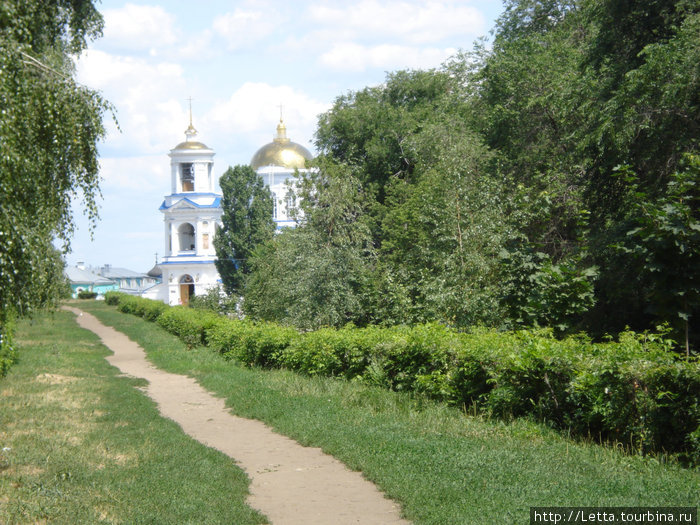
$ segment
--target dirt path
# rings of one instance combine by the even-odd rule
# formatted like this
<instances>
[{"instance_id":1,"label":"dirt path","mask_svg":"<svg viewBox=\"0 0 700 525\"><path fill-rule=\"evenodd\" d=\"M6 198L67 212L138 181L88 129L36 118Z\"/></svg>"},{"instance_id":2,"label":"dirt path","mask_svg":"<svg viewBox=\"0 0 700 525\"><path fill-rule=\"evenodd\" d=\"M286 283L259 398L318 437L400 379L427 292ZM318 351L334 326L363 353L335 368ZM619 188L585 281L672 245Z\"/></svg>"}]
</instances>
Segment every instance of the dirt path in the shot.
<instances>
[{"instance_id":1,"label":"dirt path","mask_svg":"<svg viewBox=\"0 0 700 525\"><path fill-rule=\"evenodd\" d=\"M210 447L217 449L234 459L251 479L251 493L248 503L266 515L274 525L333 525L348 524L376 525L410 524L400 518L398 505L388 499L370 482L318 448L304 447L289 438L276 433L259 421L246 419L232 415L226 408L223 400L207 392L192 378L165 372L154 367L146 358L143 349L123 334L102 324L93 316L76 308L64 307L78 316L77 321L80 326L96 333L114 354L106 359L126 374L145 379L149 382L147 393L157 404L162 415L177 422L187 434Z\"/></svg>"}]
</instances>

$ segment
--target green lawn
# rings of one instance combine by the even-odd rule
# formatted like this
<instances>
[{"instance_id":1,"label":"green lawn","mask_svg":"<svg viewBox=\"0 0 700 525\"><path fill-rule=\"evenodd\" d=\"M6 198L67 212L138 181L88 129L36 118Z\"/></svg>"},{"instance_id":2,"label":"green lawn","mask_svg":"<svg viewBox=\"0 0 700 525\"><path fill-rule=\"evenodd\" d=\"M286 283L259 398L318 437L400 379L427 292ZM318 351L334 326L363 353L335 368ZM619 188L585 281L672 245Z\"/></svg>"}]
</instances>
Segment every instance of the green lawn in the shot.
<instances>
[{"instance_id":1,"label":"green lawn","mask_svg":"<svg viewBox=\"0 0 700 525\"><path fill-rule=\"evenodd\" d=\"M266 522L264 518L244 504L249 482L245 475L229 458L190 439L173 422L159 417L155 404L140 391L144 381L122 377L104 358L109 353L95 335L78 327L71 313L58 312L53 315L39 315L33 320L19 323L17 336L20 360L0 382L0 524L31 523L84 524L107 523L142 524L254 524Z\"/></svg>"},{"instance_id":2,"label":"green lawn","mask_svg":"<svg viewBox=\"0 0 700 525\"><path fill-rule=\"evenodd\" d=\"M419 524L450 524L529 523L529 506L697 506L700 500L700 473L649 459L625 455L614 449L570 441L540 426L521 421L510 424L476 418L419 397L398 394L371 387L327 378L311 378L285 371L252 370L224 360L207 349L187 350L182 343L159 327L100 302L90 301L78 304L93 313L105 323L123 331L145 348L151 360L167 371L192 375L205 387L223 397L237 415L256 418L304 444L318 446L363 473L403 506L406 516Z\"/></svg>"}]
</instances>

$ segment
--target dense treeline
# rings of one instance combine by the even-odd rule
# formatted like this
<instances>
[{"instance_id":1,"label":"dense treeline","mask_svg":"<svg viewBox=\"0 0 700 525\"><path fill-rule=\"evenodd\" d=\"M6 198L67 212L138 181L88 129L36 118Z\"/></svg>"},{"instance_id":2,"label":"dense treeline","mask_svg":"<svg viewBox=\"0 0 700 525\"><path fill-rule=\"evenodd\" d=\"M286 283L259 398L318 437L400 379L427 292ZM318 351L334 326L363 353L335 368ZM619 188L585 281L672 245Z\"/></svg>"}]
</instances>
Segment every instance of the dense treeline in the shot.
<instances>
[{"instance_id":1,"label":"dense treeline","mask_svg":"<svg viewBox=\"0 0 700 525\"><path fill-rule=\"evenodd\" d=\"M700 127L700 3L696 0L658 0L642 3L607 0L509 0L496 26L491 47L479 44L473 52L459 54L435 71L395 71L382 85L343 95L320 119L315 141L319 152L315 172L305 177L299 195L300 225L258 246L248 260L243 308L250 317L281 322L308 329L326 325L402 324L437 321L459 328L481 325L503 328L550 326L561 333L585 330L596 336L620 332L628 326L641 331L667 322L680 346L697 345L697 328L692 327L700 312Z\"/></svg>"}]
</instances>

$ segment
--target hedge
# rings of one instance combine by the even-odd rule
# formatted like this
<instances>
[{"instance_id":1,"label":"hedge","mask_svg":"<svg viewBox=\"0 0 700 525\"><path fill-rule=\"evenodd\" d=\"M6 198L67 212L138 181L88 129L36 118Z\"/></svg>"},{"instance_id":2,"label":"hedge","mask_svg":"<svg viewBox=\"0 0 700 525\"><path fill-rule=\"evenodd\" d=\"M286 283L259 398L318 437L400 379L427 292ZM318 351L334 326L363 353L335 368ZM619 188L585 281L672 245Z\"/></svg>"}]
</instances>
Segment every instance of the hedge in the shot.
<instances>
[{"instance_id":1,"label":"hedge","mask_svg":"<svg viewBox=\"0 0 700 525\"><path fill-rule=\"evenodd\" d=\"M686 360L671 350L670 342L660 336L627 332L620 335L617 342L594 343L584 336L574 336L558 341L549 330L524 330L511 333L479 328L462 334L437 324L383 328L373 326L362 328L323 329L301 334L294 329L274 324L229 319L210 312L183 307L167 307L162 303L111 292L106 298L108 304L117 303L120 310L153 320L182 339L188 346L207 345L224 357L238 360L248 366L283 367L310 375L328 375L378 385L398 391L417 392L456 406L502 418L529 417L574 435L616 442L638 452L674 453L695 464L700 464L700 367L697 358Z\"/></svg>"},{"instance_id":2,"label":"hedge","mask_svg":"<svg viewBox=\"0 0 700 525\"><path fill-rule=\"evenodd\" d=\"M207 330L223 320L218 314L208 311L188 308L187 306L175 306L168 308L159 315L157 319L158 324L171 333L177 336L189 347L199 346L207 344Z\"/></svg>"}]
</instances>

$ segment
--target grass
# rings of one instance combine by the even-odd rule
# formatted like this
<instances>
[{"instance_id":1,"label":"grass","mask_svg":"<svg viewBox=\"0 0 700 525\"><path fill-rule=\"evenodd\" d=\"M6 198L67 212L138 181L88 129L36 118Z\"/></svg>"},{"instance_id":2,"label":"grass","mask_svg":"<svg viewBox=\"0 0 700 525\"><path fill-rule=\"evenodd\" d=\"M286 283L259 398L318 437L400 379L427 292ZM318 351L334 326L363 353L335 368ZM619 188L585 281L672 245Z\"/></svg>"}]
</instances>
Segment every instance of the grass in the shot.
<instances>
[{"instance_id":1,"label":"grass","mask_svg":"<svg viewBox=\"0 0 700 525\"><path fill-rule=\"evenodd\" d=\"M225 398L235 414L258 419L304 444L320 447L376 483L387 495L400 502L407 517L418 524L458 524L529 523L529 506L697 506L700 500L700 473L653 459L626 455L613 448L568 440L541 426L524 421L507 424L473 417L423 398L328 378L308 378L291 372L246 369L203 348L187 350L181 342L151 322L117 312L115 308L92 300L79 305L141 344L154 364L168 371L193 376L209 390Z\"/></svg>"},{"instance_id":2,"label":"grass","mask_svg":"<svg viewBox=\"0 0 700 525\"><path fill-rule=\"evenodd\" d=\"M109 353L95 335L78 327L71 313L59 312L52 315L45 314L18 324L19 361L0 382L0 524L27 523L90 524L102 523L256 524L265 522L265 518L244 504L249 482L245 475L229 458L186 437L175 423L159 417L155 404L138 389L145 385L144 381L124 377L103 358Z\"/></svg>"}]
</instances>

